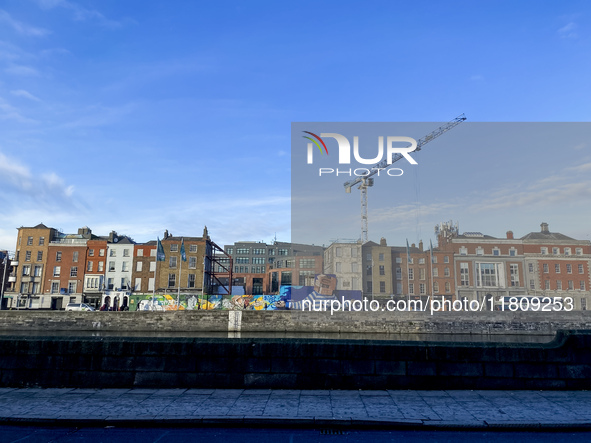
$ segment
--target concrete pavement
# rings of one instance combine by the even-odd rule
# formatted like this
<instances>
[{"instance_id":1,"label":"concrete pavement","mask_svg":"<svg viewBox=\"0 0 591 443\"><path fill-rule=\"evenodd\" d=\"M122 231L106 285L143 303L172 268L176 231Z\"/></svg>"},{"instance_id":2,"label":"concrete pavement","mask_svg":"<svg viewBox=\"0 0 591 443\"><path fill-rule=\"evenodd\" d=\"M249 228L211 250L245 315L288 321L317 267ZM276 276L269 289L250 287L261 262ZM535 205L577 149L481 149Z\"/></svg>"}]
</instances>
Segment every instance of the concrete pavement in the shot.
<instances>
[{"instance_id":1,"label":"concrete pavement","mask_svg":"<svg viewBox=\"0 0 591 443\"><path fill-rule=\"evenodd\" d=\"M272 390L156 389L22 389L0 388L0 424L29 424L81 426L226 426L332 427L444 429L457 428L491 429L548 428L591 429L591 392L585 391L342 391Z\"/></svg>"}]
</instances>

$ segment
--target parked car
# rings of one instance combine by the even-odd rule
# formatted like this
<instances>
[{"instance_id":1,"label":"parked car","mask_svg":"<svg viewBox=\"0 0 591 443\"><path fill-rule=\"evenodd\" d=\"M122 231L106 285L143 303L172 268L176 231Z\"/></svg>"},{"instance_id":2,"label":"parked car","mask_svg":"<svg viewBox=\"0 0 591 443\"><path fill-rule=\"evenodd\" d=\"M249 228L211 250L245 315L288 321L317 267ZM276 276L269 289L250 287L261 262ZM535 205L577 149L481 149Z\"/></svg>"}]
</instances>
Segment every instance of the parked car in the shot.
<instances>
[{"instance_id":1,"label":"parked car","mask_svg":"<svg viewBox=\"0 0 591 443\"><path fill-rule=\"evenodd\" d=\"M95 311L95 309L91 306L85 303L68 303L68 304L65 309L67 311Z\"/></svg>"}]
</instances>

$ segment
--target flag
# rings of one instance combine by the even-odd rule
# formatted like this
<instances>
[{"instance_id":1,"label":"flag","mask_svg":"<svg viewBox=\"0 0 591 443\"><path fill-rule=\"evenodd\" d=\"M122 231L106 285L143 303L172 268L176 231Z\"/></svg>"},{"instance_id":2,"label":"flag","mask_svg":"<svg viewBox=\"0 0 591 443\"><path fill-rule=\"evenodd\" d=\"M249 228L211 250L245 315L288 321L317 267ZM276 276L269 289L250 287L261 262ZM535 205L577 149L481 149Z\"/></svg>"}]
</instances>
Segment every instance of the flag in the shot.
<instances>
[{"instance_id":1,"label":"flag","mask_svg":"<svg viewBox=\"0 0 591 443\"><path fill-rule=\"evenodd\" d=\"M165 253L162 244L158 237L157 244L157 261L165 261Z\"/></svg>"},{"instance_id":2,"label":"flag","mask_svg":"<svg viewBox=\"0 0 591 443\"><path fill-rule=\"evenodd\" d=\"M180 252L182 261L185 261L186 263L186 254L184 244L184 237L181 241L181 247Z\"/></svg>"},{"instance_id":3,"label":"flag","mask_svg":"<svg viewBox=\"0 0 591 443\"><path fill-rule=\"evenodd\" d=\"M408 239L406 239L406 246L407 260L407 264L410 264L411 262L410 252L409 248Z\"/></svg>"}]
</instances>

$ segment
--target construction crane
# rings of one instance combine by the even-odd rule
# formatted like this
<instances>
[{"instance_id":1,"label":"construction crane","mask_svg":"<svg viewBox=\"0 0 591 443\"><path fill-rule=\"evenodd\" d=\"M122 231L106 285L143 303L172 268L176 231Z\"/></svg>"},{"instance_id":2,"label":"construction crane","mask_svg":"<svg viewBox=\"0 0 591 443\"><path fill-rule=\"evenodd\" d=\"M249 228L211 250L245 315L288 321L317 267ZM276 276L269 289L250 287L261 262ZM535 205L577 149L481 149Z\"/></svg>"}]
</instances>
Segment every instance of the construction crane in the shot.
<instances>
[{"instance_id":1,"label":"construction crane","mask_svg":"<svg viewBox=\"0 0 591 443\"><path fill-rule=\"evenodd\" d=\"M361 239L363 244L368 241L368 235L367 194L368 188L374 186L374 180L372 176L388 168L404 156L400 154L396 154L392 159L392 163L388 164L386 158L374 166L367 175L361 176L351 181L344 183L345 191L350 194L352 187L359 185L357 189L361 190L361 226L362 232ZM423 146L456 126L466 120L465 114L461 114L460 116L441 126L417 141L417 146L414 152L420 151Z\"/></svg>"}]
</instances>

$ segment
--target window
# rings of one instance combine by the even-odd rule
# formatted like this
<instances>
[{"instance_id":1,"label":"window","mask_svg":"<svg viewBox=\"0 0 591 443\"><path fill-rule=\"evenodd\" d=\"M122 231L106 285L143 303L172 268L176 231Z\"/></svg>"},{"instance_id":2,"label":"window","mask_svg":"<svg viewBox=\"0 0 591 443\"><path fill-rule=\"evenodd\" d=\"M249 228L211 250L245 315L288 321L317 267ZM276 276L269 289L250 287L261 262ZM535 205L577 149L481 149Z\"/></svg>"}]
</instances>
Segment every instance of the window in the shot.
<instances>
[{"instance_id":1,"label":"window","mask_svg":"<svg viewBox=\"0 0 591 443\"><path fill-rule=\"evenodd\" d=\"M189 257L189 269L196 269L197 259L197 257Z\"/></svg>"},{"instance_id":2,"label":"window","mask_svg":"<svg viewBox=\"0 0 591 443\"><path fill-rule=\"evenodd\" d=\"M335 265L335 271L338 273L342 272L341 266L341 262L336 262Z\"/></svg>"},{"instance_id":3,"label":"window","mask_svg":"<svg viewBox=\"0 0 591 443\"><path fill-rule=\"evenodd\" d=\"M116 257L116 250L112 248L110 248L109 251L109 256L112 257Z\"/></svg>"},{"instance_id":4,"label":"window","mask_svg":"<svg viewBox=\"0 0 591 443\"><path fill-rule=\"evenodd\" d=\"M156 262L150 262L149 269L150 272L155 272L156 270Z\"/></svg>"},{"instance_id":5,"label":"window","mask_svg":"<svg viewBox=\"0 0 591 443\"><path fill-rule=\"evenodd\" d=\"M128 261L124 261L122 264L122 272L128 272L129 270L129 263Z\"/></svg>"},{"instance_id":6,"label":"window","mask_svg":"<svg viewBox=\"0 0 591 443\"><path fill-rule=\"evenodd\" d=\"M37 261L43 261L43 251L38 251L37 254Z\"/></svg>"},{"instance_id":7,"label":"window","mask_svg":"<svg viewBox=\"0 0 591 443\"><path fill-rule=\"evenodd\" d=\"M576 248L575 251L576 255L582 255L582 248Z\"/></svg>"},{"instance_id":8,"label":"window","mask_svg":"<svg viewBox=\"0 0 591 443\"><path fill-rule=\"evenodd\" d=\"M71 293L76 293L77 285L77 283L75 282L69 282L68 289L68 293L73 294Z\"/></svg>"},{"instance_id":9,"label":"window","mask_svg":"<svg viewBox=\"0 0 591 443\"><path fill-rule=\"evenodd\" d=\"M467 263L460 263L460 285L463 286L469 286L469 264Z\"/></svg>"},{"instance_id":10,"label":"window","mask_svg":"<svg viewBox=\"0 0 591 443\"><path fill-rule=\"evenodd\" d=\"M197 251L197 245L193 244L192 243L189 247L189 252L192 253L196 253Z\"/></svg>"},{"instance_id":11,"label":"window","mask_svg":"<svg viewBox=\"0 0 591 443\"><path fill-rule=\"evenodd\" d=\"M355 273L359 272L358 265L358 263L357 262L353 262L352 264L351 262L351 272Z\"/></svg>"},{"instance_id":12,"label":"window","mask_svg":"<svg viewBox=\"0 0 591 443\"><path fill-rule=\"evenodd\" d=\"M233 249L232 247L228 247L226 248L226 252L228 255L232 255L233 253Z\"/></svg>"},{"instance_id":13,"label":"window","mask_svg":"<svg viewBox=\"0 0 591 443\"><path fill-rule=\"evenodd\" d=\"M421 280L425 280L426 272L425 268L420 268L419 271L419 279Z\"/></svg>"},{"instance_id":14,"label":"window","mask_svg":"<svg viewBox=\"0 0 591 443\"><path fill-rule=\"evenodd\" d=\"M299 267L302 268L314 268L315 266L315 260L313 259L299 259Z\"/></svg>"},{"instance_id":15,"label":"window","mask_svg":"<svg viewBox=\"0 0 591 443\"><path fill-rule=\"evenodd\" d=\"M572 274L572 265L570 264L566 264L566 269L568 274Z\"/></svg>"},{"instance_id":16,"label":"window","mask_svg":"<svg viewBox=\"0 0 591 443\"><path fill-rule=\"evenodd\" d=\"M25 260L26 262L31 261L31 251L26 251L25 258Z\"/></svg>"},{"instance_id":17,"label":"window","mask_svg":"<svg viewBox=\"0 0 591 443\"><path fill-rule=\"evenodd\" d=\"M444 256L444 263L449 263L449 256Z\"/></svg>"},{"instance_id":18,"label":"window","mask_svg":"<svg viewBox=\"0 0 591 443\"><path fill-rule=\"evenodd\" d=\"M281 274L281 284L284 285L288 285L292 283L292 272L290 271L282 271Z\"/></svg>"},{"instance_id":19,"label":"window","mask_svg":"<svg viewBox=\"0 0 591 443\"><path fill-rule=\"evenodd\" d=\"M544 263L543 266L543 272L545 273L549 273L549 265L546 263Z\"/></svg>"},{"instance_id":20,"label":"window","mask_svg":"<svg viewBox=\"0 0 591 443\"><path fill-rule=\"evenodd\" d=\"M169 258L169 267L172 268L176 268L177 266L177 257L175 256Z\"/></svg>"},{"instance_id":21,"label":"window","mask_svg":"<svg viewBox=\"0 0 591 443\"><path fill-rule=\"evenodd\" d=\"M550 289L550 282L549 280L545 280L545 289L548 290Z\"/></svg>"},{"instance_id":22,"label":"window","mask_svg":"<svg viewBox=\"0 0 591 443\"><path fill-rule=\"evenodd\" d=\"M45 239L44 237L40 237L39 240L38 246L39 244L39 246L43 246L45 243Z\"/></svg>"},{"instance_id":23,"label":"window","mask_svg":"<svg viewBox=\"0 0 591 443\"><path fill-rule=\"evenodd\" d=\"M190 288L194 288L195 286L195 274L189 274L188 277L188 283L187 287Z\"/></svg>"},{"instance_id":24,"label":"window","mask_svg":"<svg viewBox=\"0 0 591 443\"><path fill-rule=\"evenodd\" d=\"M409 280L413 280L414 278L414 270L413 268L409 268L408 271L408 276Z\"/></svg>"},{"instance_id":25,"label":"window","mask_svg":"<svg viewBox=\"0 0 591 443\"><path fill-rule=\"evenodd\" d=\"M72 266L74 267L71 267L70 273L70 277L77 277L78 272L77 271L77 266Z\"/></svg>"},{"instance_id":26,"label":"window","mask_svg":"<svg viewBox=\"0 0 591 443\"><path fill-rule=\"evenodd\" d=\"M420 258L419 260L419 264L425 264L425 260L424 258Z\"/></svg>"},{"instance_id":27,"label":"window","mask_svg":"<svg viewBox=\"0 0 591 443\"><path fill-rule=\"evenodd\" d=\"M23 269L22 274L24 276L29 276L30 274L31 267L30 265L26 265L22 267L24 268Z\"/></svg>"},{"instance_id":28,"label":"window","mask_svg":"<svg viewBox=\"0 0 591 443\"><path fill-rule=\"evenodd\" d=\"M444 270L444 277L448 277L450 276L450 272L449 267L445 267Z\"/></svg>"},{"instance_id":29,"label":"window","mask_svg":"<svg viewBox=\"0 0 591 443\"><path fill-rule=\"evenodd\" d=\"M562 281L558 280L556 282L556 289L558 290L562 290Z\"/></svg>"},{"instance_id":30,"label":"window","mask_svg":"<svg viewBox=\"0 0 591 443\"><path fill-rule=\"evenodd\" d=\"M109 272L114 272L115 270L115 262L113 261L109 261L109 269L108 267Z\"/></svg>"},{"instance_id":31,"label":"window","mask_svg":"<svg viewBox=\"0 0 591 443\"><path fill-rule=\"evenodd\" d=\"M108 290L113 290L114 288L114 279L112 278L108 278L108 282L107 286Z\"/></svg>"},{"instance_id":32,"label":"window","mask_svg":"<svg viewBox=\"0 0 591 443\"><path fill-rule=\"evenodd\" d=\"M139 261L137 262L136 263L136 272L141 272L143 267L143 262Z\"/></svg>"},{"instance_id":33,"label":"window","mask_svg":"<svg viewBox=\"0 0 591 443\"><path fill-rule=\"evenodd\" d=\"M574 290L574 284L572 280L569 280L568 283L568 290Z\"/></svg>"},{"instance_id":34,"label":"window","mask_svg":"<svg viewBox=\"0 0 591 443\"><path fill-rule=\"evenodd\" d=\"M141 278L136 278L135 280L135 284L133 289L136 291L140 291L141 289Z\"/></svg>"},{"instance_id":35,"label":"window","mask_svg":"<svg viewBox=\"0 0 591 443\"><path fill-rule=\"evenodd\" d=\"M253 255L264 255L265 253L265 249L259 248L253 248Z\"/></svg>"},{"instance_id":36,"label":"window","mask_svg":"<svg viewBox=\"0 0 591 443\"><path fill-rule=\"evenodd\" d=\"M583 274L584 272L583 264L578 264L578 272L579 274Z\"/></svg>"},{"instance_id":37,"label":"window","mask_svg":"<svg viewBox=\"0 0 591 443\"><path fill-rule=\"evenodd\" d=\"M571 248L564 248L564 255L566 256L570 256L571 254Z\"/></svg>"},{"instance_id":38,"label":"window","mask_svg":"<svg viewBox=\"0 0 591 443\"><path fill-rule=\"evenodd\" d=\"M351 257L356 258L358 256L358 252L357 248L351 248ZM355 285L355 282L353 282L353 285Z\"/></svg>"},{"instance_id":39,"label":"window","mask_svg":"<svg viewBox=\"0 0 591 443\"><path fill-rule=\"evenodd\" d=\"M179 245L177 244L171 244L170 247L170 252L178 252L178 249Z\"/></svg>"},{"instance_id":40,"label":"window","mask_svg":"<svg viewBox=\"0 0 591 443\"><path fill-rule=\"evenodd\" d=\"M252 259L252 263L255 264L265 264L265 258L263 257L255 257L253 258ZM302 266L302 260L300 260L300 267L313 267L313 265L311 266ZM314 261L313 259L312 262Z\"/></svg>"},{"instance_id":41,"label":"window","mask_svg":"<svg viewBox=\"0 0 591 443\"><path fill-rule=\"evenodd\" d=\"M499 256L500 254L500 250L497 248L493 248L493 255L495 256Z\"/></svg>"},{"instance_id":42,"label":"window","mask_svg":"<svg viewBox=\"0 0 591 443\"><path fill-rule=\"evenodd\" d=\"M278 251L278 255L287 256L288 254L288 249L279 249Z\"/></svg>"},{"instance_id":43,"label":"window","mask_svg":"<svg viewBox=\"0 0 591 443\"><path fill-rule=\"evenodd\" d=\"M52 295L53 294L59 293L59 282L52 282L51 291Z\"/></svg>"},{"instance_id":44,"label":"window","mask_svg":"<svg viewBox=\"0 0 591 443\"><path fill-rule=\"evenodd\" d=\"M439 292L439 284L438 282L434 282L433 285L433 291L436 292L434 293Z\"/></svg>"},{"instance_id":45,"label":"window","mask_svg":"<svg viewBox=\"0 0 591 443\"><path fill-rule=\"evenodd\" d=\"M336 247L335 256L337 257L341 257L342 255L342 251L341 247Z\"/></svg>"},{"instance_id":46,"label":"window","mask_svg":"<svg viewBox=\"0 0 591 443\"><path fill-rule=\"evenodd\" d=\"M124 249L123 252L123 257L129 257L130 255L130 250L128 249Z\"/></svg>"},{"instance_id":47,"label":"window","mask_svg":"<svg viewBox=\"0 0 591 443\"><path fill-rule=\"evenodd\" d=\"M419 289L420 295L425 295L426 293L426 285L424 283L420 283L422 284L419 284Z\"/></svg>"},{"instance_id":48,"label":"window","mask_svg":"<svg viewBox=\"0 0 591 443\"><path fill-rule=\"evenodd\" d=\"M552 254L555 255L559 255L560 251L559 248L555 247L553 248L552 249Z\"/></svg>"},{"instance_id":49,"label":"window","mask_svg":"<svg viewBox=\"0 0 591 443\"><path fill-rule=\"evenodd\" d=\"M105 255L105 251L104 249L100 249L99 252L99 256L101 256L101 257Z\"/></svg>"},{"instance_id":50,"label":"window","mask_svg":"<svg viewBox=\"0 0 591 443\"><path fill-rule=\"evenodd\" d=\"M532 278L530 281L530 289L535 290L535 282Z\"/></svg>"},{"instance_id":51,"label":"window","mask_svg":"<svg viewBox=\"0 0 591 443\"><path fill-rule=\"evenodd\" d=\"M372 268L374 267L370 266L367 266L366 270L366 274L367 276L371 276L372 274Z\"/></svg>"},{"instance_id":52,"label":"window","mask_svg":"<svg viewBox=\"0 0 591 443\"><path fill-rule=\"evenodd\" d=\"M541 254L543 255L547 255L548 253L548 248L546 247L541 247Z\"/></svg>"},{"instance_id":53,"label":"window","mask_svg":"<svg viewBox=\"0 0 591 443\"><path fill-rule=\"evenodd\" d=\"M386 289L385 288L385 283L384 281L380 281L380 293L385 293Z\"/></svg>"},{"instance_id":54,"label":"window","mask_svg":"<svg viewBox=\"0 0 591 443\"><path fill-rule=\"evenodd\" d=\"M27 246L32 246L33 244L33 237L31 236L29 236L27 240Z\"/></svg>"},{"instance_id":55,"label":"window","mask_svg":"<svg viewBox=\"0 0 591 443\"><path fill-rule=\"evenodd\" d=\"M401 264L402 262L402 258L400 257L396 257L396 263Z\"/></svg>"},{"instance_id":56,"label":"window","mask_svg":"<svg viewBox=\"0 0 591 443\"><path fill-rule=\"evenodd\" d=\"M409 294L414 294L414 285L415 284L411 283L409 285Z\"/></svg>"},{"instance_id":57,"label":"window","mask_svg":"<svg viewBox=\"0 0 591 443\"><path fill-rule=\"evenodd\" d=\"M53 276L56 277L60 277L61 269L61 267L59 266L55 266L53 272Z\"/></svg>"},{"instance_id":58,"label":"window","mask_svg":"<svg viewBox=\"0 0 591 443\"><path fill-rule=\"evenodd\" d=\"M168 287L170 288L175 286L176 282L176 274L169 274L168 279Z\"/></svg>"},{"instance_id":59,"label":"window","mask_svg":"<svg viewBox=\"0 0 591 443\"><path fill-rule=\"evenodd\" d=\"M156 257L157 255L157 251L154 247L154 249L151 249L150 252L150 257Z\"/></svg>"},{"instance_id":60,"label":"window","mask_svg":"<svg viewBox=\"0 0 591 443\"><path fill-rule=\"evenodd\" d=\"M89 249L88 255L89 257L93 257L94 255L94 249Z\"/></svg>"},{"instance_id":61,"label":"window","mask_svg":"<svg viewBox=\"0 0 591 443\"><path fill-rule=\"evenodd\" d=\"M42 273L42 266L35 266L34 271L34 277L41 277Z\"/></svg>"},{"instance_id":62,"label":"window","mask_svg":"<svg viewBox=\"0 0 591 443\"><path fill-rule=\"evenodd\" d=\"M437 264L437 256L433 256L432 258L432 262L433 264Z\"/></svg>"},{"instance_id":63,"label":"window","mask_svg":"<svg viewBox=\"0 0 591 443\"><path fill-rule=\"evenodd\" d=\"M74 251L73 253L72 260L74 263L78 262L79 253L78 251Z\"/></svg>"},{"instance_id":64,"label":"window","mask_svg":"<svg viewBox=\"0 0 591 443\"><path fill-rule=\"evenodd\" d=\"M384 255L383 253L379 253L379 261L384 261Z\"/></svg>"},{"instance_id":65,"label":"window","mask_svg":"<svg viewBox=\"0 0 591 443\"><path fill-rule=\"evenodd\" d=\"M127 277L123 277L125 278L121 278L120 285L121 290L128 289L127 281Z\"/></svg>"},{"instance_id":66,"label":"window","mask_svg":"<svg viewBox=\"0 0 591 443\"><path fill-rule=\"evenodd\" d=\"M438 268L434 267L436 268L433 268L432 273L433 271L433 276L436 277L438 277Z\"/></svg>"},{"instance_id":67,"label":"window","mask_svg":"<svg viewBox=\"0 0 591 443\"><path fill-rule=\"evenodd\" d=\"M90 260L87 264L87 272L92 272L93 270L93 262L91 261Z\"/></svg>"},{"instance_id":68,"label":"window","mask_svg":"<svg viewBox=\"0 0 591 443\"><path fill-rule=\"evenodd\" d=\"M497 287L497 268L496 264L492 263L478 263L477 268L478 286L483 287L488 286Z\"/></svg>"},{"instance_id":69,"label":"window","mask_svg":"<svg viewBox=\"0 0 591 443\"><path fill-rule=\"evenodd\" d=\"M556 263L555 266L555 273L560 273L560 264Z\"/></svg>"},{"instance_id":70,"label":"window","mask_svg":"<svg viewBox=\"0 0 591 443\"><path fill-rule=\"evenodd\" d=\"M481 256L484 255L484 251L482 247L477 247L476 252L476 254Z\"/></svg>"},{"instance_id":71,"label":"window","mask_svg":"<svg viewBox=\"0 0 591 443\"><path fill-rule=\"evenodd\" d=\"M235 263L240 264L248 264L249 262L249 258L247 257L238 257L235 259Z\"/></svg>"},{"instance_id":72,"label":"window","mask_svg":"<svg viewBox=\"0 0 591 443\"><path fill-rule=\"evenodd\" d=\"M449 282L445 282L445 292L447 293L451 292L450 282L449 284Z\"/></svg>"},{"instance_id":73,"label":"window","mask_svg":"<svg viewBox=\"0 0 591 443\"><path fill-rule=\"evenodd\" d=\"M585 283L582 279L580 282L580 290L585 290Z\"/></svg>"},{"instance_id":74,"label":"window","mask_svg":"<svg viewBox=\"0 0 591 443\"><path fill-rule=\"evenodd\" d=\"M143 255L143 249L137 249L137 256L139 257L143 257L144 253Z\"/></svg>"},{"instance_id":75,"label":"window","mask_svg":"<svg viewBox=\"0 0 591 443\"><path fill-rule=\"evenodd\" d=\"M299 285L302 286L308 285L312 285L314 281L314 272L312 271L300 271L299 274Z\"/></svg>"},{"instance_id":76,"label":"window","mask_svg":"<svg viewBox=\"0 0 591 443\"><path fill-rule=\"evenodd\" d=\"M413 259L411 256L408 260L408 264L413 264Z\"/></svg>"},{"instance_id":77,"label":"window","mask_svg":"<svg viewBox=\"0 0 591 443\"><path fill-rule=\"evenodd\" d=\"M105 262L101 261L99 262L98 263L98 272L103 272L104 268L104 263Z\"/></svg>"},{"instance_id":78,"label":"window","mask_svg":"<svg viewBox=\"0 0 591 443\"><path fill-rule=\"evenodd\" d=\"M268 250L268 254L269 256L273 256L277 255L274 253L276 252L275 249L270 249Z\"/></svg>"},{"instance_id":79,"label":"window","mask_svg":"<svg viewBox=\"0 0 591 443\"><path fill-rule=\"evenodd\" d=\"M516 250L513 248L512 247L509 251L509 255L513 257L516 256Z\"/></svg>"},{"instance_id":80,"label":"window","mask_svg":"<svg viewBox=\"0 0 591 443\"><path fill-rule=\"evenodd\" d=\"M56 262L61 262L62 258L62 253L61 251L57 251L56 254Z\"/></svg>"},{"instance_id":81,"label":"window","mask_svg":"<svg viewBox=\"0 0 591 443\"><path fill-rule=\"evenodd\" d=\"M531 274L532 273L534 272L534 268L533 263L529 263L528 266L528 270Z\"/></svg>"},{"instance_id":82,"label":"window","mask_svg":"<svg viewBox=\"0 0 591 443\"><path fill-rule=\"evenodd\" d=\"M510 267L510 278L511 286L517 287L519 284L518 264L511 264Z\"/></svg>"},{"instance_id":83,"label":"window","mask_svg":"<svg viewBox=\"0 0 591 443\"><path fill-rule=\"evenodd\" d=\"M237 248L236 253L238 255L242 255L251 253L249 248Z\"/></svg>"},{"instance_id":84,"label":"window","mask_svg":"<svg viewBox=\"0 0 591 443\"><path fill-rule=\"evenodd\" d=\"M379 268L379 275L385 275L385 269L384 265L380 265Z\"/></svg>"}]
</instances>

